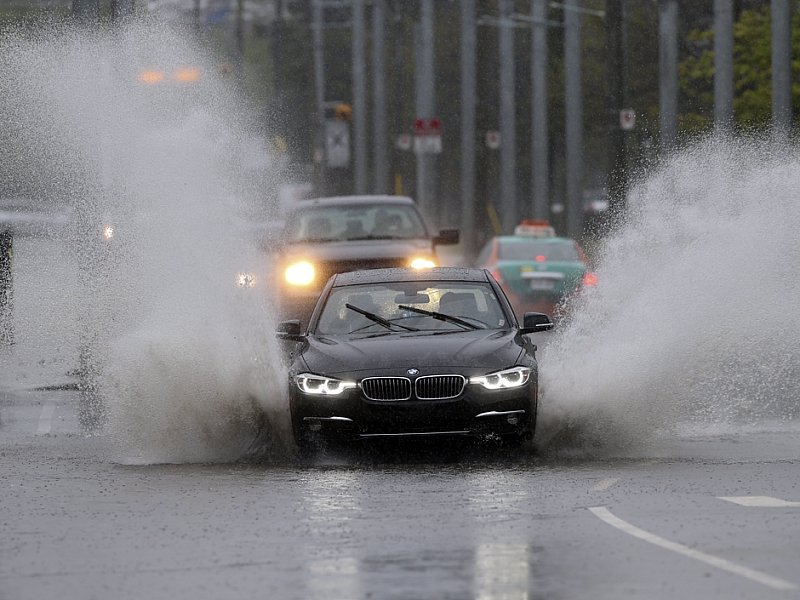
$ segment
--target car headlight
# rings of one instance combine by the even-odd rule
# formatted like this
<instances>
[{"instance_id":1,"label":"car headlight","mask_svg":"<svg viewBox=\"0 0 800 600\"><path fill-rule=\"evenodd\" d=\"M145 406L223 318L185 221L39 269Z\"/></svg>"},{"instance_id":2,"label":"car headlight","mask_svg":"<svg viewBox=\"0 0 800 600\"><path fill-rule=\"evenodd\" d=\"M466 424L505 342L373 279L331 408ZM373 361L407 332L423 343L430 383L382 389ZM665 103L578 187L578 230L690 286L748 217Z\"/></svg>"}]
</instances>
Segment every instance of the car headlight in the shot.
<instances>
[{"instance_id":1,"label":"car headlight","mask_svg":"<svg viewBox=\"0 0 800 600\"><path fill-rule=\"evenodd\" d=\"M355 388L357 383L350 381L346 381L308 373L304 373L295 376L295 381L299 389L304 393L316 395L338 395L348 389Z\"/></svg>"},{"instance_id":2,"label":"car headlight","mask_svg":"<svg viewBox=\"0 0 800 600\"><path fill-rule=\"evenodd\" d=\"M293 285L308 285L314 280L315 272L313 265L305 261L291 264L285 271L285 278L287 282Z\"/></svg>"},{"instance_id":3,"label":"car headlight","mask_svg":"<svg viewBox=\"0 0 800 600\"><path fill-rule=\"evenodd\" d=\"M412 260L409 264L409 266L415 269L423 269L436 267L436 263L429 258L417 257Z\"/></svg>"},{"instance_id":4,"label":"car headlight","mask_svg":"<svg viewBox=\"0 0 800 600\"><path fill-rule=\"evenodd\" d=\"M482 376L470 377L470 384L479 384L490 390L514 388L519 387L527 383L530 377L531 369L527 367L519 366L492 373Z\"/></svg>"}]
</instances>

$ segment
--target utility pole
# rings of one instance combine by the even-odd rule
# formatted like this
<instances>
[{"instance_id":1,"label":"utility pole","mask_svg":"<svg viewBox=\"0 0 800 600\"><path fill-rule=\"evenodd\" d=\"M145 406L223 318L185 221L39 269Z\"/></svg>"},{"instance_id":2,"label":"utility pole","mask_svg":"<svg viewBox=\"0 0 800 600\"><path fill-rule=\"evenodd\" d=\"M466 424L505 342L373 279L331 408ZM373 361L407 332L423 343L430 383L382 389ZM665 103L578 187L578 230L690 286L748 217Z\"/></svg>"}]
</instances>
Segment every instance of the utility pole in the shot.
<instances>
[{"instance_id":1,"label":"utility pole","mask_svg":"<svg viewBox=\"0 0 800 600\"><path fill-rule=\"evenodd\" d=\"M628 109L627 44L627 0L608 0L606 4L606 43L608 51L607 60L607 75L609 83L608 107L610 152L612 161L608 184L609 212L615 218L624 212L629 180L629 153L627 132L622 129L620 121L621 109Z\"/></svg>"},{"instance_id":2,"label":"utility pole","mask_svg":"<svg viewBox=\"0 0 800 600\"><path fill-rule=\"evenodd\" d=\"M134 13L134 0L111 0L110 6L111 10L111 20L115 23L126 20L132 17Z\"/></svg>"},{"instance_id":3,"label":"utility pole","mask_svg":"<svg viewBox=\"0 0 800 600\"><path fill-rule=\"evenodd\" d=\"M678 5L677 0L659 0L659 61L660 83L660 148L662 153L668 152L674 148L677 141L678 115Z\"/></svg>"},{"instance_id":4,"label":"utility pole","mask_svg":"<svg viewBox=\"0 0 800 600\"><path fill-rule=\"evenodd\" d=\"M72 5L72 15L75 20L80 23L86 25L97 24L99 17L99 0L73 0Z\"/></svg>"},{"instance_id":5,"label":"utility pole","mask_svg":"<svg viewBox=\"0 0 800 600\"><path fill-rule=\"evenodd\" d=\"M733 0L714 0L714 66L715 70L714 81L714 122L715 128L718 132L731 133L733 126L733 93L734 89L733 72Z\"/></svg>"},{"instance_id":6,"label":"utility pole","mask_svg":"<svg viewBox=\"0 0 800 600\"><path fill-rule=\"evenodd\" d=\"M324 61L324 13L323 0L313 0L312 9L313 55L315 82L315 96L317 116L317 126L316 145L314 156L317 166L315 174L315 186L317 194L321 194L324 183L325 147L325 84Z\"/></svg>"},{"instance_id":7,"label":"utility pole","mask_svg":"<svg viewBox=\"0 0 800 600\"><path fill-rule=\"evenodd\" d=\"M513 18L514 10L514 0L500 0L499 45L500 73L500 137L501 141L500 154L500 199L501 213L500 218L504 233L510 234L518 222L516 190L516 144L515 111L514 26Z\"/></svg>"},{"instance_id":8,"label":"utility pole","mask_svg":"<svg viewBox=\"0 0 800 600\"><path fill-rule=\"evenodd\" d=\"M475 181L475 133L476 111L476 39L476 0L461 0L461 17L462 21L461 34L461 212L460 229L464 254L471 259L475 249L475 203L474 199Z\"/></svg>"},{"instance_id":9,"label":"utility pole","mask_svg":"<svg viewBox=\"0 0 800 600\"><path fill-rule=\"evenodd\" d=\"M581 17L579 0L564 0L564 37L565 79L566 187L567 236L574 238L580 237L582 228L583 198L582 123L582 83L581 60Z\"/></svg>"},{"instance_id":10,"label":"utility pole","mask_svg":"<svg viewBox=\"0 0 800 600\"><path fill-rule=\"evenodd\" d=\"M387 132L385 70L385 25L386 11L385 0L373 0L372 24L373 60L373 97L374 107L373 112L374 185L373 193L378 194L388 194Z\"/></svg>"},{"instance_id":11,"label":"utility pole","mask_svg":"<svg viewBox=\"0 0 800 600\"><path fill-rule=\"evenodd\" d=\"M434 67L434 37L433 33L434 9L433 0L421 0L421 24L415 28L415 72L416 88L415 101L417 118L433 118L435 110ZM435 204L435 155L428 153L416 153L417 200L428 217L438 221L438 212Z\"/></svg>"},{"instance_id":12,"label":"utility pole","mask_svg":"<svg viewBox=\"0 0 800 600\"><path fill-rule=\"evenodd\" d=\"M367 194L367 163L366 146L367 142L366 119L365 49L364 0L352 0L352 47L353 93L354 149L354 194Z\"/></svg>"},{"instance_id":13,"label":"utility pole","mask_svg":"<svg viewBox=\"0 0 800 600\"><path fill-rule=\"evenodd\" d=\"M549 215L549 150L547 96L548 27L547 18L547 0L532 0L532 165L532 214L535 219L547 220Z\"/></svg>"},{"instance_id":14,"label":"utility pole","mask_svg":"<svg viewBox=\"0 0 800 600\"><path fill-rule=\"evenodd\" d=\"M791 132L792 102L791 28L792 14L792 0L771 0L772 52L772 104L773 126L776 134L784 139L788 139Z\"/></svg>"}]
</instances>

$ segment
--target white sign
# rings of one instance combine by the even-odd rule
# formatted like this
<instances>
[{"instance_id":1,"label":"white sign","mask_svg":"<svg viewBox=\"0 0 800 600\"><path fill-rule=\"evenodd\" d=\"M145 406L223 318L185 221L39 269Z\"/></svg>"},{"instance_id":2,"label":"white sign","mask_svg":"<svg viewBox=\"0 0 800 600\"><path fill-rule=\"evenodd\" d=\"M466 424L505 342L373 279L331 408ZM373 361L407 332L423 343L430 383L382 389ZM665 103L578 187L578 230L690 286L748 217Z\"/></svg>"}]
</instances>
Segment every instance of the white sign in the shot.
<instances>
[{"instance_id":1,"label":"white sign","mask_svg":"<svg viewBox=\"0 0 800 600\"><path fill-rule=\"evenodd\" d=\"M435 118L427 119L420 118L415 121L414 126L414 150L416 154L433 153L437 154L442 152L441 129L441 124L439 120Z\"/></svg>"},{"instance_id":2,"label":"white sign","mask_svg":"<svg viewBox=\"0 0 800 600\"><path fill-rule=\"evenodd\" d=\"M633 109L622 109L620 112L620 126L622 130L629 131L634 129L635 125L635 113Z\"/></svg>"},{"instance_id":3,"label":"white sign","mask_svg":"<svg viewBox=\"0 0 800 600\"><path fill-rule=\"evenodd\" d=\"M327 165L330 167L348 167L350 163L350 146L349 125L347 121L329 120L326 123L326 153Z\"/></svg>"},{"instance_id":4,"label":"white sign","mask_svg":"<svg viewBox=\"0 0 800 600\"><path fill-rule=\"evenodd\" d=\"M485 138L486 144L489 149L499 149L501 144L501 139L500 132L496 131L487 131Z\"/></svg>"},{"instance_id":5,"label":"white sign","mask_svg":"<svg viewBox=\"0 0 800 600\"><path fill-rule=\"evenodd\" d=\"M396 145L397 149L401 150L406 151L410 150L412 145L412 136L409 134L400 134L396 141Z\"/></svg>"}]
</instances>

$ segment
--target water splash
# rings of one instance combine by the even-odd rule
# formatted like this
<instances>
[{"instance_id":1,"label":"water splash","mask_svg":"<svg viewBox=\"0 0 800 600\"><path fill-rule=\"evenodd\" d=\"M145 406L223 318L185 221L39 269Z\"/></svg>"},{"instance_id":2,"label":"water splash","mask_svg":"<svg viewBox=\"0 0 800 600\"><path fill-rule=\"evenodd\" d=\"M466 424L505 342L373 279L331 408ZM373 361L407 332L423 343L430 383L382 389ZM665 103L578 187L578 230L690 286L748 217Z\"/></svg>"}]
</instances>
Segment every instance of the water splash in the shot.
<instances>
[{"instance_id":1,"label":"water splash","mask_svg":"<svg viewBox=\"0 0 800 600\"><path fill-rule=\"evenodd\" d=\"M14 150L8 170L17 185L25 187L46 208L66 203L71 209L72 223L67 246L77 257L78 271L74 287L64 292L80 297L76 326L88 399L87 422L113 437L119 461L132 462L227 461L240 455L259 433L268 432L266 446L276 452L289 445L289 421L282 388L285 378L264 293L235 286L237 271L259 267L263 261L244 224L256 213L267 215L263 181L242 167L241 144L253 128L251 114L236 93L235 82L216 71L214 61L199 50L192 37L156 21L142 21L111 31L85 32L54 23L4 32L0 39L3 80L0 84L0 109L10 125L2 135ZM188 83L173 74L195 69L201 79ZM144 71L161 73L154 79L141 76Z\"/></svg>"},{"instance_id":2,"label":"water splash","mask_svg":"<svg viewBox=\"0 0 800 600\"><path fill-rule=\"evenodd\" d=\"M767 138L752 137L734 140L709 137L672 156L631 191L629 217L602 245L597 271L601 284L580 298L568 323L542 352L541 381L544 392L539 425L539 443L544 448L595 451L644 444L689 422L712 428L720 424L786 421L800 418L800 312L796 310L800 281L794 273L800 260L800 248L796 241L800 223L800 155L795 148L777 144Z\"/></svg>"}]
</instances>

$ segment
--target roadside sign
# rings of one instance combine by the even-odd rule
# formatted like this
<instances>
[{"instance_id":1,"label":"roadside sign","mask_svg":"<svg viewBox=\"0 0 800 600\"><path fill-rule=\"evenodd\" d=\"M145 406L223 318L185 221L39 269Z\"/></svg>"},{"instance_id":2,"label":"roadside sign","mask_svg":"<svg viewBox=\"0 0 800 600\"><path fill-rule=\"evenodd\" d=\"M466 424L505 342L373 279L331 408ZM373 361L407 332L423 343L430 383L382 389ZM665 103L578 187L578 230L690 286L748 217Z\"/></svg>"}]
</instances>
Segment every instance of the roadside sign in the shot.
<instances>
[{"instance_id":1,"label":"roadside sign","mask_svg":"<svg viewBox=\"0 0 800 600\"><path fill-rule=\"evenodd\" d=\"M495 150L500 148L501 143L501 139L500 132L492 130L486 132L485 141L488 148Z\"/></svg>"},{"instance_id":2,"label":"roadside sign","mask_svg":"<svg viewBox=\"0 0 800 600\"><path fill-rule=\"evenodd\" d=\"M350 163L350 146L349 125L348 121L332 120L326 121L326 152L327 166L332 167L348 167Z\"/></svg>"},{"instance_id":3,"label":"roadside sign","mask_svg":"<svg viewBox=\"0 0 800 600\"><path fill-rule=\"evenodd\" d=\"M412 135L405 133L398 136L396 142L396 148L400 150L407 151L411 149L412 143Z\"/></svg>"},{"instance_id":4,"label":"roadside sign","mask_svg":"<svg viewBox=\"0 0 800 600\"><path fill-rule=\"evenodd\" d=\"M633 109L622 109L620 112L620 127L622 130L629 131L635 129L635 113Z\"/></svg>"},{"instance_id":5,"label":"roadside sign","mask_svg":"<svg viewBox=\"0 0 800 600\"><path fill-rule=\"evenodd\" d=\"M414 151L418 154L433 153L437 154L442 152L441 129L441 124L439 119L433 118L427 119L421 118L414 121Z\"/></svg>"}]
</instances>

